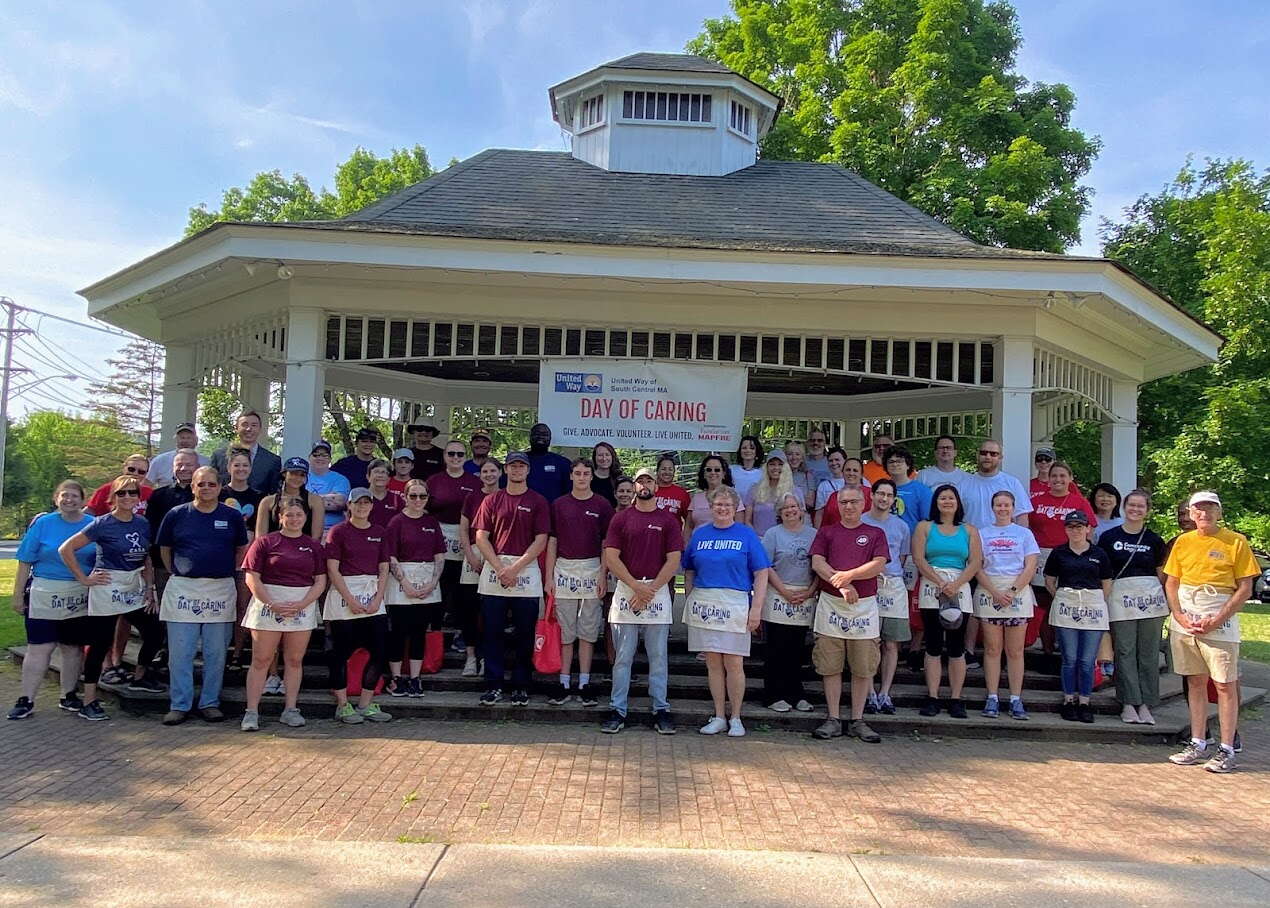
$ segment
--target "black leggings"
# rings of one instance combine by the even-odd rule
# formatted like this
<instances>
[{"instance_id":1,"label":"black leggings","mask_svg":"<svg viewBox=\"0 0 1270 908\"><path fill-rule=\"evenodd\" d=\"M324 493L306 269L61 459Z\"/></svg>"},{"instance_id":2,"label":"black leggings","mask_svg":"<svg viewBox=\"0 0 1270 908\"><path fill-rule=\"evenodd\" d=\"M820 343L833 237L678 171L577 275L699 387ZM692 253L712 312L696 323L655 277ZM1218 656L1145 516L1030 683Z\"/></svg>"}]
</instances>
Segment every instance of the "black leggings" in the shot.
<instances>
[{"instance_id":1,"label":"black leggings","mask_svg":"<svg viewBox=\"0 0 1270 908\"><path fill-rule=\"evenodd\" d=\"M939 657L945 653L950 659L964 657L965 651L966 614L960 624L955 630L949 630L944 628L939 618L939 609L931 608L919 609L922 621L925 651L928 656Z\"/></svg>"},{"instance_id":2,"label":"black leggings","mask_svg":"<svg viewBox=\"0 0 1270 908\"><path fill-rule=\"evenodd\" d=\"M83 663L83 676L86 684L95 684L99 681L105 657L113 645L117 616L113 615L102 616L86 615L74 620L82 621L88 641L88 651Z\"/></svg>"},{"instance_id":3,"label":"black leggings","mask_svg":"<svg viewBox=\"0 0 1270 908\"><path fill-rule=\"evenodd\" d=\"M444 611L444 617L450 621L450 626L460 626L459 612L460 608L459 595L460 580L462 572L462 561L444 560L439 583Z\"/></svg>"},{"instance_id":4,"label":"black leggings","mask_svg":"<svg viewBox=\"0 0 1270 908\"><path fill-rule=\"evenodd\" d=\"M369 655L362 677L363 690L374 688L381 676L386 655L389 630L389 619L387 615L376 615L363 618L329 621L331 647L329 654L330 687L334 690L345 690L347 686L347 661L357 649L366 649Z\"/></svg>"},{"instance_id":5,"label":"black leggings","mask_svg":"<svg viewBox=\"0 0 1270 908\"><path fill-rule=\"evenodd\" d=\"M123 615L124 620L136 628L141 638L141 644L136 664L148 669L154 658L166 642L165 628L157 613L152 614L141 608Z\"/></svg>"},{"instance_id":6,"label":"black leggings","mask_svg":"<svg viewBox=\"0 0 1270 908\"><path fill-rule=\"evenodd\" d=\"M802 680L802 670L806 657L807 627L766 622L766 654L764 666L764 701L768 704L783 700L793 705L805 698Z\"/></svg>"},{"instance_id":7,"label":"black leggings","mask_svg":"<svg viewBox=\"0 0 1270 908\"><path fill-rule=\"evenodd\" d=\"M441 630L444 608L442 603L418 604L391 604L387 606L390 628L388 647L389 661L399 661L408 644L408 659L421 661L424 657L425 635L429 630Z\"/></svg>"},{"instance_id":8,"label":"black leggings","mask_svg":"<svg viewBox=\"0 0 1270 908\"><path fill-rule=\"evenodd\" d=\"M477 584L459 584L455 592L456 602L455 610L457 623L466 646L474 648L480 653L480 638L481 601Z\"/></svg>"}]
</instances>

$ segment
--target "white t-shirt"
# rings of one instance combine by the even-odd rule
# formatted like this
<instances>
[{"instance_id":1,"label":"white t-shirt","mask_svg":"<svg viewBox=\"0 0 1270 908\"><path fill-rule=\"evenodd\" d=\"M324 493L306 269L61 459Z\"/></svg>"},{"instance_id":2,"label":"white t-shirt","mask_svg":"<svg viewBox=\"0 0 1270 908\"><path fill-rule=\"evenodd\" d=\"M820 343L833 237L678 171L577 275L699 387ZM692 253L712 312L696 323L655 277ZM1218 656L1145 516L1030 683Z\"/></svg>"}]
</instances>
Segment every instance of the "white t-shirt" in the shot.
<instances>
[{"instance_id":1,"label":"white t-shirt","mask_svg":"<svg viewBox=\"0 0 1270 908\"><path fill-rule=\"evenodd\" d=\"M745 501L750 490L763 476L764 470L762 466L758 466L748 469L744 468L737 463L730 467L734 487L743 502Z\"/></svg>"},{"instance_id":2,"label":"white t-shirt","mask_svg":"<svg viewBox=\"0 0 1270 908\"><path fill-rule=\"evenodd\" d=\"M1039 548L1031 531L1014 523L1003 527L991 525L979 529L984 561L984 573L991 575L1006 575L1015 576L1023 570L1026 558L1030 555L1039 555Z\"/></svg>"},{"instance_id":3,"label":"white t-shirt","mask_svg":"<svg viewBox=\"0 0 1270 908\"><path fill-rule=\"evenodd\" d=\"M832 494L842 489L845 484L845 479L840 477L827 479L821 482L818 487L816 497L816 510L823 510Z\"/></svg>"},{"instance_id":4,"label":"white t-shirt","mask_svg":"<svg viewBox=\"0 0 1270 908\"><path fill-rule=\"evenodd\" d=\"M981 530L992 525L996 520L991 508L991 499L996 492L1004 490L1013 493L1015 500L1015 517L1032 512L1029 495L1022 483L1015 476L1002 471L993 476L987 477L977 473L967 475L959 489L963 502L966 521Z\"/></svg>"},{"instance_id":5,"label":"white t-shirt","mask_svg":"<svg viewBox=\"0 0 1270 908\"><path fill-rule=\"evenodd\" d=\"M961 490L963 481L971 475L957 467L947 472L943 471L936 466L931 466L920 470L917 475L917 480L928 486L932 491L941 485L951 484Z\"/></svg>"},{"instance_id":6,"label":"white t-shirt","mask_svg":"<svg viewBox=\"0 0 1270 908\"><path fill-rule=\"evenodd\" d=\"M176 449L157 454L151 462L145 478L155 489L174 484L173 466ZM200 467L209 465L210 461L208 457L200 453L197 458Z\"/></svg>"}]
</instances>

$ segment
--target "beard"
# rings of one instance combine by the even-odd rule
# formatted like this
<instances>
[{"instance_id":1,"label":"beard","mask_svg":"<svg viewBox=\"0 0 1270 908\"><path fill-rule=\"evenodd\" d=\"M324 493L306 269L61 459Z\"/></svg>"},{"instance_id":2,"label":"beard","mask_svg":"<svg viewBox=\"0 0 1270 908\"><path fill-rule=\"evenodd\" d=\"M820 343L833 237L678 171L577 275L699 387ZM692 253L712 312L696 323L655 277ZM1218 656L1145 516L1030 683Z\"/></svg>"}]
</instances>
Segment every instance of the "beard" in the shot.
<instances>
[{"instance_id":1,"label":"beard","mask_svg":"<svg viewBox=\"0 0 1270 908\"><path fill-rule=\"evenodd\" d=\"M639 500L648 500L653 499L655 494L653 490L642 486L636 493L635 497Z\"/></svg>"}]
</instances>

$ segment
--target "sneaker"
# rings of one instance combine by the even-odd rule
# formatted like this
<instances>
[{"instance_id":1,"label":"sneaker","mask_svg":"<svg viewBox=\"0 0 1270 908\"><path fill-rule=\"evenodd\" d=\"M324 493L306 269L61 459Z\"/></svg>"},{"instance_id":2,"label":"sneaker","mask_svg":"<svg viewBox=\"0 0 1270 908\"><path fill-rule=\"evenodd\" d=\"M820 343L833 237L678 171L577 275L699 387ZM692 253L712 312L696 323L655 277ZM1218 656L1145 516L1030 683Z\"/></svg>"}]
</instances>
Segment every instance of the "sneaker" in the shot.
<instances>
[{"instance_id":1,"label":"sneaker","mask_svg":"<svg viewBox=\"0 0 1270 908\"><path fill-rule=\"evenodd\" d=\"M937 698L928 696L925 703L919 710L920 715L926 717L933 717L938 715L940 711L940 703Z\"/></svg>"},{"instance_id":2,"label":"sneaker","mask_svg":"<svg viewBox=\"0 0 1270 908\"><path fill-rule=\"evenodd\" d=\"M868 696L863 710L864 714L869 715L877 714L879 705L879 701L876 692L870 692Z\"/></svg>"},{"instance_id":3,"label":"sneaker","mask_svg":"<svg viewBox=\"0 0 1270 908\"><path fill-rule=\"evenodd\" d=\"M131 673L126 670L121 666L114 666L102 672L99 679L99 683L110 685L119 685L128 683L131 679Z\"/></svg>"},{"instance_id":4,"label":"sneaker","mask_svg":"<svg viewBox=\"0 0 1270 908\"><path fill-rule=\"evenodd\" d=\"M1228 750L1219 746L1216 753L1204 764L1204 769L1210 772L1223 774L1233 772L1236 768L1236 762L1234 750Z\"/></svg>"},{"instance_id":5,"label":"sneaker","mask_svg":"<svg viewBox=\"0 0 1270 908\"><path fill-rule=\"evenodd\" d=\"M779 713L786 713L792 710L791 705L784 699L773 702L766 707L772 711Z\"/></svg>"},{"instance_id":6,"label":"sneaker","mask_svg":"<svg viewBox=\"0 0 1270 908\"><path fill-rule=\"evenodd\" d=\"M512 692L510 699L512 707L523 707L528 705L530 699L527 690L519 689Z\"/></svg>"},{"instance_id":7,"label":"sneaker","mask_svg":"<svg viewBox=\"0 0 1270 908\"><path fill-rule=\"evenodd\" d=\"M948 713L950 717L958 719L963 719L967 718L967 712L963 700L959 699L950 699L948 707Z\"/></svg>"},{"instance_id":8,"label":"sneaker","mask_svg":"<svg viewBox=\"0 0 1270 908\"><path fill-rule=\"evenodd\" d=\"M30 716L34 713L34 702L29 698L22 696L17 699L14 706L9 712L7 716L8 720L18 720L26 718Z\"/></svg>"},{"instance_id":9,"label":"sneaker","mask_svg":"<svg viewBox=\"0 0 1270 908\"><path fill-rule=\"evenodd\" d=\"M578 696L579 701L583 707L593 707L598 705L598 699L591 684L587 683L580 686Z\"/></svg>"},{"instance_id":10,"label":"sneaker","mask_svg":"<svg viewBox=\"0 0 1270 908\"><path fill-rule=\"evenodd\" d=\"M77 692L73 691L68 693L59 700L58 705L59 708L70 712L78 712L84 705Z\"/></svg>"},{"instance_id":11,"label":"sneaker","mask_svg":"<svg viewBox=\"0 0 1270 908\"><path fill-rule=\"evenodd\" d=\"M134 678L128 681L127 688L130 691L160 693L166 690L164 686L148 676L138 679Z\"/></svg>"},{"instance_id":12,"label":"sneaker","mask_svg":"<svg viewBox=\"0 0 1270 908\"><path fill-rule=\"evenodd\" d=\"M388 692L390 696L396 698L407 697L410 692L410 679L404 676L397 675L393 678Z\"/></svg>"},{"instance_id":13,"label":"sneaker","mask_svg":"<svg viewBox=\"0 0 1270 908\"><path fill-rule=\"evenodd\" d=\"M345 724L360 724L364 721L364 717L355 709L351 703L345 702L342 706L338 707L334 715L334 719Z\"/></svg>"},{"instance_id":14,"label":"sneaker","mask_svg":"<svg viewBox=\"0 0 1270 908\"><path fill-rule=\"evenodd\" d=\"M240 725L240 730L244 732L253 732L259 730L259 711L249 710L244 712Z\"/></svg>"},{"instance_id":15,"label":"sneaker","mask_svg":"<svg viewBox=\"0 0 1270 908\"><path fill-rule=\"evenodd\" d=\"M812 737L821 740L826 740L843 736L843 726L840 718L828 717L825 721L812 732Z\"/></svg>"},{"instance_id":16,"label":"sneaker","mask_svg":"<svg viewBox=\"0 0 1270 908\"><path fill-rule=\"evenodd\" d=\"M486 691L479 699L480 706L492 706L501 701L502 697L501 691L496 689L492 689Z\"/></svg>"},{"instance_id":17,"label":"sneaker","mask_svg":"<svg viewBox=\"0 0 1270 908\"><path fill-rule=\"evenodd\" d=\"M742 722L739 717L732 717L728 723L728 727L727 736L732 737L741 737L746 735L746 730Z\"/></svg>"},{"instance_id":18,"label":"sneaker","mask_svg":"<svg viewBox=\"0 0 1270 908\"><path fill-rule=\"evenodd\" d=\"M281 677L277 675L271 675L267 677L264 687L263 693L267 695L283 695L285 691L283 681Z\"/></svg>"},{"instance_id":19,"label":"sneaker","mask_svg":"<svg viewBox=\"0 0 1270 908\"><path fill-rule=\"evenodd\" d=\"M607 734L616 734L622 731L625 726L625 716L616 710L612 710L609 715L602 723L600 727L601 732Z\"/></svg>"},{"instance_id":20,"label":"sneaker","mask_svg":"<svg viewBox=\"0 0 1270 908\"><path fill-rule=\"evenodd\" d=\"M168 711L164 716L161 723L166 726L174 726L179 725L187 721L188 715L187 711L173 709Z\"/></svg>"},{"instance_id":21,"label":"sneaker","mask_svg":"<svg viewBox=\"0 0 1270 908\"><path fill-rule=\"evenodd\" d=\"M424 697L424 692L422 685L421 678L415 677L409 680L409 690L408 695L410 698L419 699Z\"/></svg>"},{"instance_id":22,"label":"sneaker","mask_svg":"<svg viewBox=\"0 0 1270 908\"><path fill-rule=\"evenodd\" d=\"M1011 701L1009 709L1011 718L1017 720L1028 720L1029 716L1021 699L1020 699Z\"/></svg>"},{"instance_id":23,"label":"sneaker","mask_svg":"<svg viewBox=\"0 0 1270 908\"><path fill-rule=\"evenodd\" d=\"M729 725L726 719L716 716L710 719L706 724L699 729L699 733L706 735L715 735L728 729Z\"/></svg>"},{"instance_id":24,"label":"sneaker","mask_svg":"<svg viewBox=\"0 0 1270 908\"><path fill-rule=\"evenodd\" d=\"M556 684L556 689L553 693L547 700L548 705L557 706L561 706L567 703L570 698L569 688L562 683Z\"/></svg>"},{"instance_id":25,"label":"sneaker","mask_svg":"<svg viewBox=\"0 0 1270 908\"><path fill-rule=\"evenodd\" d=\"M1079 704L1077 707L1077 717L1080 722L1086 724L1093 724L1095 720L1095 715L1091 704Z\"/></svg>"},{"instance_id":26,"label":"sneaker","mask_svg":"<svg viewBox=\"0 0 1270 908\"><path fill-rule=\"evenodd\" d=\"M468 656L461 674L462 677L474 677L478 676L478 659L474 656Z\"/></svg>"},{"instance_id":27,"label":"sneaker","mask_svg":"<svg viewBox=\"0 0 1270 908\"><path fill-rule=\"evenodd\" d=\"M1146 705L1142 705L1137 708L1138 719L1141 724L1154 726L1156 722L1155 718Z\"/></svg>"},{"instance_id":28,"label":"sneaker","mask_svg":"<svg viewBox=\"0 0 1270 908\"><path fill-rule=\"evenodd\" d=\"M878 698L878 709L879 713L887 715L894 715L896 712L896 708L889 694L880 694Z\"/></svg>"},{"instance_id":29,"label":"sneaker","mask_svg":"<svg viewBox=\"0 0 1270 908\"><path fill-rule=\"evenodd\" d=\"M981 661L978 656L976 656L974 652L967 650L964 655L967 669L977 669L982 667Z\"/></svg>"},{"instance_id":30,"label":"sneaker","mask_svg":"<svg viewBox=\"0 0 1270 908\"><path fill-rule=\"evenodd\" d=\"M985 705L980 714L990 718L995 718L999 716L999 699L998 695L988 695Z\"/></svg>"},{"instance_id":31,"label":"sneaker","mask_svg":"<svg viewBox=\"0 0 1270 908\"><path fill-rule=\"evenodd\" d=\"M1129 704L1125 704L1122 709L1121 716L1121 721L1126 724L1140 724L1141 722L1137 708Z\"/></svg>"},{"instance_id":32,"label":"sneaker","mask_svg":"<svg viewBox=\"0 0 1270 908\"><path fill-rule=\"evenodd\" d=\"M382 710L376 703L372 702L365 708L357 708L357 712L364 720L375 723L382 723L391 721L394 716Z\"/></svg>"},{"instance_id":33,"label":"sneaker","mask_svg":"<svg viewBox=\"0 0 1270 908\"><path fill-rule=\"evenodd\" d=\"M851 720L848 726L847 734L853 737L859 738L862 742L874 744L881 742L881 737L873 730L861 719L859 720Z\"/></svg>"},{"instance_id":34,"label":"sneaker","mask_svg":"<svg viewBox=\"0 0 1270 908\"><path fill-rule=\"evenodd\" d=\"M1242 742L1238 731L1236 731L1232 741L1233 747L1235 753L1242 753L1243 749Z\"/></svg>"},{"instance_id":35,"label":"sneaker","mask_svg":"<svg viewBox=\"0 0 1270 908\"><path fill-rule=\"evenodd\" d=\"M1207 746L1200 748L1193 740L1186 744L1183 750L1170 756L1169 761L1177 765L1195 765L1204 762L1209 757L1209 750Z\"/></svg>"},{"instance_id":36,"label":"sneaker","mask_svg":"<svg viewBox=\"0 0 1270 908\"><path fill-rule=\"evenodd\" d=\"M462 633L458 633L453 638L450 648L453 652L461 654L465 652L467 645Z\"/></svg>"},{"instance_id":37,"label":"sneaker","mask_svg":"<svg viewBox=\"0 0 1270 908\"><path fill-rule=\"evenodd\" d=\"M108 720L110 717L105 711L99 699L95 699L85 705L76 713L81 717L90 721L99 721Z\"/></svg>"},{"instance_id":38,"label":"sneaker","mask_svg":"<svg viewBox=\"0 0 1270 908\"><path fill-rule=\"evenodd\" d=\"M289 727L302 727L306 725L306 721L304 717L297 708L292 708L284 709L279 718L280 723Z\"/></svg>"},{"instance_id":39,"label":"sneaker","mask_svg":"<svg viewBox=\"0 0 1270 908\"><path fill-rule=\"evenodd\" d=\"M1077 705L1074 700L1070 701L1065 700L1060 707L1060 718L1066 721L1077 721Z\"/></svg>"},{"instance_id":40,"label":"sneaker","mask_svg":"<svg viewBox=\"0 0 1270 908\"><path fill-rule=\"evenodd\" d=\"M795 704L794 709L801 712L810 712L814 710L813 705L805 699L801 699Z\"/></svg>"},{"instance_id":41,"label":"sneaker","mask_svg":"<svg viewBox=\"0 0 1270 908\"><path fill-rule=\"evenodd\" d=\"M676 732L676 727L670 714L669 710L660 710L655 713L653 719L653 725L656 732L663 735L674 735Z\"/></svg>"}]
</instances>

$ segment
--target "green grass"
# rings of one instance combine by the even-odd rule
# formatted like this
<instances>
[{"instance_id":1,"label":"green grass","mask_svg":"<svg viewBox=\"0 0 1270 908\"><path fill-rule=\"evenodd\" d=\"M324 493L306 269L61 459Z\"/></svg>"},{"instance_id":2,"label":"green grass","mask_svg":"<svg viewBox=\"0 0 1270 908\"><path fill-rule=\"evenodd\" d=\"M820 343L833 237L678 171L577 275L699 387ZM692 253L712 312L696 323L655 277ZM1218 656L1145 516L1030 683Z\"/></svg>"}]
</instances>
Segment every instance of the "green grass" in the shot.
<instances>
[{"instance_id":1,"label":"green grass","mask_svg":"<svg viewBox=\"0 0 1270 908\"><path fill-rule=\"evenodd\" d=\"M0 653L8 648L25 642L25 631L22 617L11 610L11 593L16 575L18 563L16 560L2 560L0 564L0 595Z\"/></svg>"},{"instance_id":2,"label":"green grass","mask_svg":"<svg viewBox=\"0 0 1270 908\"><path fill-rule=\"evenodd\" d=\"M1241 646L1241 654L1243 658L1270 664L1270 604L1250 603L1240 612Z\"/></svg>"}]
</instances>

